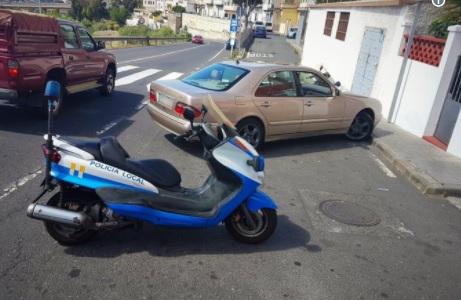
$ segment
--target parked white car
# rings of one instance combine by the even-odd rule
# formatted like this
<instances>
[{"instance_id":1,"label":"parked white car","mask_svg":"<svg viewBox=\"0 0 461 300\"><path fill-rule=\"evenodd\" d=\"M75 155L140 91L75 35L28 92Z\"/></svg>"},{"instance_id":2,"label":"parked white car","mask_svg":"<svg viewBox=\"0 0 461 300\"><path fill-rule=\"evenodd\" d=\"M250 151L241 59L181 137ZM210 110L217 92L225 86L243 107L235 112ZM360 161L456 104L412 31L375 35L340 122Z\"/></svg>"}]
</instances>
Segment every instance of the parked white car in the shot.
<instances>
[{"instance_id":1,"label":"parked white car","mask_svg":"<svg viewBox=\"0 0 461 300\"><path fill-rule=\"evenodd\" d=\"M272 32L273 30L272 24L271 22L267 22L265 23L266 29L267 32Z\"/></svg>"}]
</instances>

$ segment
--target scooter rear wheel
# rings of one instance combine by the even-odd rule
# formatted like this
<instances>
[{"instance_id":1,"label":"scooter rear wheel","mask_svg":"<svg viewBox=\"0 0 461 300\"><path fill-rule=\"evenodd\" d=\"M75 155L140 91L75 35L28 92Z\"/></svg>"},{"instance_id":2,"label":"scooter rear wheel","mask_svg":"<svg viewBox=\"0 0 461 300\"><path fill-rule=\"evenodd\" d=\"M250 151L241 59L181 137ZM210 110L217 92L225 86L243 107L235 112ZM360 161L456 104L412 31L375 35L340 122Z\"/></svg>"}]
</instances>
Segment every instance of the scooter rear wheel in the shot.
<instances>
[{"instance_id":1,"label":"scooter rear wheel","mask_svg":"<svg viewBox=\"0 0 461 300\"><path fill-rule=\"evenodd\" d=\"M230 216L225 221L225 226L228 231L236 240L244 243L253 244L261 243L269 238L275 230L277 225L277 214L275 209L263 208L255 213L250 213L255 225L255 228L251 228L250 222L245 217L243 213L238 209Z\"/></svg>"},{"instance_id":2,"label":"scooter rear wheel","mask_svg":"<svg viewBox=\"0 0 461 300\"><path fill-rule=\"evenodd\" d=\"M86 242L94 236L98 232L95 230L85 229L81 229L57 223L56 222L44 221L45 227L49 235L59 243L59 244L68 246L81 244ZM50 206L59 207L60 192L51 197L47 204ZM65 208L71 210L76 210L66 206L68 206L69 202L63 203L64 204L62 208Z\"/></svg>"}]
</instances>

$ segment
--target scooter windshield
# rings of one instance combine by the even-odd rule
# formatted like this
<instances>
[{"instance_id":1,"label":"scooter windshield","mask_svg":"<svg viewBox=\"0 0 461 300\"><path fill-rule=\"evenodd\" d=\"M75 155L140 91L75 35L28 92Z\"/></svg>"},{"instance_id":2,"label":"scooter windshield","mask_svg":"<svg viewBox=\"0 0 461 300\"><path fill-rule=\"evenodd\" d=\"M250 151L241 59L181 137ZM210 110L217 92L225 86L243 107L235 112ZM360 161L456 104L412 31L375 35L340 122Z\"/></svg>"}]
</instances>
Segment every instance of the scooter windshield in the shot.
<instances>
[{"instance_id":1,"label":"scooter windshield","mask_svg":"<svg viewBox=\"0 0 461 300\"><path fill-rule=\"evenodd\" d=\"M234 129L235 131L235 127L232 123L224 114L217 105L212 98L211 95L209 95L204 99L203 104L207 109L209 115L213 118L215 122L219 123L224 124L230 128Z\"/></svg>"}]
</instances>

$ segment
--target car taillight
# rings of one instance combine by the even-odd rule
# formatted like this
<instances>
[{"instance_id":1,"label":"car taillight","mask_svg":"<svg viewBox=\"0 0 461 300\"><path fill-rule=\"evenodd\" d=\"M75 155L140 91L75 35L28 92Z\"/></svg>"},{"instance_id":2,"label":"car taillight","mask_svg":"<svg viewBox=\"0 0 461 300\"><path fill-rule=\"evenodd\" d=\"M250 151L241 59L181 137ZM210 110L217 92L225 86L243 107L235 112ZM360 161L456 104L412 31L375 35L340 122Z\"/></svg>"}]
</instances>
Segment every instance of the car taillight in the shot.
<instances>
[{"instance_id":1,"label":"car taillight","mask_svg":"<svg viewBox=\"0 0 461 300\"><path fill-rule=\"evenodd\" d=\"M150 90L149 96L151 104L152 103L156 103L157 101L157 96L155 91L154 90Z\"/></svg>"},{"instance_id":2,"label":"car taillight","mask_svg":"<svg viewBox=\"0 0 461 300\"><path fill-rule=\"evenodd\" d=\"M189 106L183 103L179 102L178 102L175 107L175 111L178 115L183 116L186 107L187 107L193 110L195 118L199 117L201 115L201 111L195 108L196 107Z\"/></svg>"},{"instance_id":3,"label":"car taillight","mask_svg":"<svg viewBox=\"0 0 461 300\"><path fill-rule=\"evenodd\" d=\"M57 150L55 149L53 149L51 153L51 161L57 163L61 160L61 156ZM48 158L49 152L49 151L46 145L42 145L42 150L45 157Z\"/></svg>"},{"instance_id":4,"label":"car taillight","mask_svg":"<svg viewBox=\"0 0 461 300\"><path fill-rule=\"evenodd\" d=\"M17 61L13 60L8 60L8 75L12 78L17 78L19 74L19 63Z\"/></svg>"}]
</instances>

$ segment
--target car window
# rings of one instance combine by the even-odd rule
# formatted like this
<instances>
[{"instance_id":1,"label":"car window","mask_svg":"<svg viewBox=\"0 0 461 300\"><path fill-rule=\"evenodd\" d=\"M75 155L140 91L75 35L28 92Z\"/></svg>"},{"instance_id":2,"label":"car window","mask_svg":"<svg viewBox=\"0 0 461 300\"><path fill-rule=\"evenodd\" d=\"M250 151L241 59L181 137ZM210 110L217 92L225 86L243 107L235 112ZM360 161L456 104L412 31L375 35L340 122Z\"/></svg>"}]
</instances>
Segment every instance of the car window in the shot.
<instances>
[{"instance_id":1,"label":"car window","mask_svg":"<svg viewBox=\"0 0 461 300\"><path fill-rule=\"evenodd\" d=\"M211 65L191 74L182 80L184 83L198 87L210 90L219 91L227 90L231 87L247 74L249 71L245 69L225 64L213 64Z\"/></svg>"},{"instance_id":2,"label":"car window","mask_svg":"<svg viewBox=\"0 0 461 300\"><path fill-rule=\"evenodd\" d=\"M96 48L96 46L93 40L86 30L82 28L78 28L78 31L82 45L82 47L86 50L90 51L94 51Z\"/></svg>"},{"instance_id":3,"label":"car window","mask_svg":"<svg viewBox=\"0 0 461 300\"><path fill-rule=\"evenodd\" d=\"M63 37L64 41L65 48L70 49L74 49L79 48L79 44L78 41L77 36L72 26L68 25L60 25L60 31Z\"/></svg>"},{"instance_id":4,"label":"car window","mask_svg":"<svg viewBox=\"0 0 461 300\"><path fill-rule=\"evenodd\" d=\"M327 81L323 80L321 77L311 72L298 72L298 75L302 91L303 96L318 97L328 97L332 96L331 88Z\"/></svg>"},{"instance_id":5,"label":"car window","mask_svg":"<svg viewBox=\"0 0 461 300\"><path fill-rule=\"evenodd\" d=\"M260 97L296 97L297 95L296 86L293 74L291 71L278 71L272 73L265 77L261 83L256 91L255 96Z\"/></svg>"}]
</instances>

